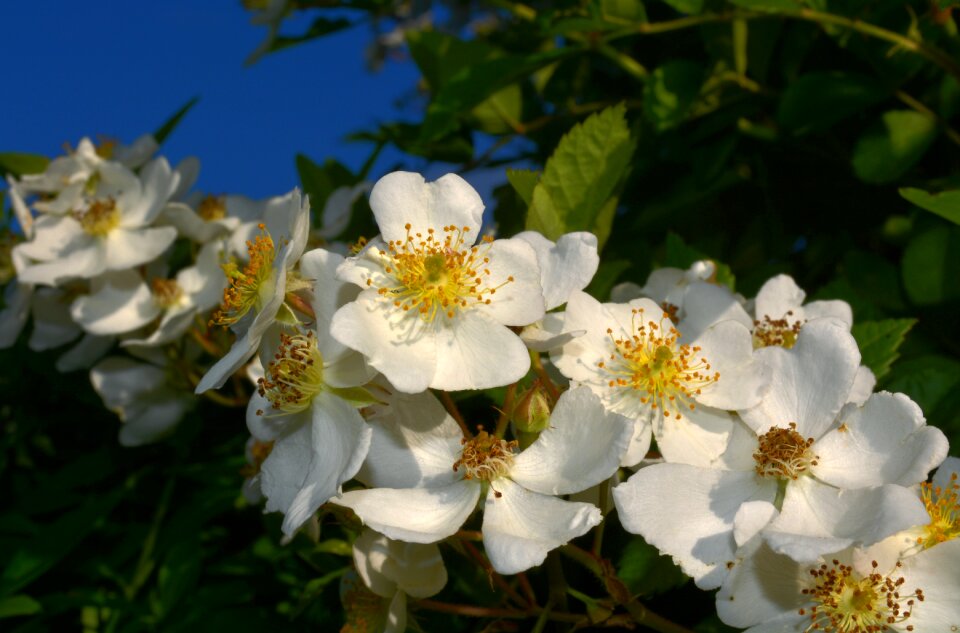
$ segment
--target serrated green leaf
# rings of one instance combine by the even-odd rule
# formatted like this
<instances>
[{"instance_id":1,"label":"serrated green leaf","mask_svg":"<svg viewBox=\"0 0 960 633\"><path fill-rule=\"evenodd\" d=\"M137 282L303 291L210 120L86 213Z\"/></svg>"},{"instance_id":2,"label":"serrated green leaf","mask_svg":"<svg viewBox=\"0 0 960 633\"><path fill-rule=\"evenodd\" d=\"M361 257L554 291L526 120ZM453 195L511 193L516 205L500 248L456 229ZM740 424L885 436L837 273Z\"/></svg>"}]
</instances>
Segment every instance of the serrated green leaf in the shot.
<instances>
[{"instance_id":1,"label":"serrated green leaf","mask_svg":"<svg viewBox=\"0 0 960 633\"><path fill-rule=\"evenodd\" d=\"M854 324L851 331L859 346L862 358L862 363L872 370L878 380L885 376L888 372L892 363L900 356L898 351L907 333L916 323L916 319L889 319L885 320L861 322Z\"/></svg>"},{"instance_id":2,"label":"serrated green leaf","mask_svg":"<svg viewBox=\"0 0 960 633\"><path fill-rule=\"evenodd\" d=\"M45 156L33 154L14 152L5 152L0 154L0 175L10 175L17 177L27 174L43 173L49 163L49 159Z\"/></svg>"},{"instance_id":3,"label":"serrated green leaf","mask_svg":"<svg viewBox=\"0 0 960 633\"><path fill-rule=\"evenodd\" d=\"M633 594L648 595L655 595L683 585L689 579L673 562L669 556L663 555L654 547L646 543L643 539L638 537L627 543L617 563L617 575Z\"/></svg>"},{"instance_id":4,"label":"serrated green leaf","mask_svg":"<svg viewBox=\"0 0 960 633\"><path fill-rule=\"evenodd\" d=\"M179 124L184 117L200 100L200 96L195 96L189 100L182 106L158 128L152 134L158 145L163 143L167 138Z\"/></svg>"},{"instance_id":5,"label":"serrated green leaf","mask_svg":"<svg viewBox=\"0 0 960 633\"><path fill-rule=\"evenodd\" d=\"M881 120L870 126L859 139L854 149L852 162L856 175L865 182L873 184L883 184L896 181L921 159L937 135L937 123L932 117L913 111L900 110L883 113Z\"/></svg>"},{"instance_id":6,"label":"serrated green leaf","mask_svg":"<svg viewBox=\"0 0 960 633\"><path fill-rule=\"evenodd\" d=\"M703 67L697 62L685 60L672 60L657 68L650 76L644 87L643 111L645 116L658 132L677 126L685 120L698 96L704 77Z\"/></svg>"},{"instance_id":7,"label":"serrated green leaf","mask_svg":"<svg viewBox=\"0 0 960 633\"><path fill-rule=\"evenodd\" d=\"M601 246L610 229L616 202L615 193L618 185L626 175L635 146L625 119L625 107L621 104L595 114L576 126L562 138L557 148L548 160L542 177L534 188L526 225L527 229L539 231L549 239L556 240L565 233L572 231L590 231L597 235Z\"/></svg>"},{"instance_id":8,"label":"serrated green leaf","mask_svg":"<svg viewBox=\"0 0 960 633\"><path fill-rule=\"evenodd\" d=\"M533 192L539 180L540 175L539 171L524 169L514 169L508 168L506 171L507 179L517 193L529 207L533 197Z\"/></svg>"},{"instance_id":9,"label":"serrated green leaf","mask_svg":"<svg viewBox=\"0 0 960 633\"><path fill-rule=\"evenodd\" d=\"M905 360L894 367L886 387L891 391L904 393L914 400L928 416L937 408L938 404L960 384L960 361L954 358L933 354Z\"/></svg>"},{"instance_id":10,"label":"serrated green leaf","mask_svg":"<svg viewBox=\"0 0 960 633\"><path fill-rule=\"evenodd\" d=\"M960 228L947 225L934 228L913 237L904 251L901 268L905 288L910 299L917 305L934 305L960 298L960 286L957 282L957 275L960 270Z\"/></svg>"},{"instance_id":11,"label":"serrated green leaf","mask_svg":"<svg viewBox=\"0 0 960 633\"><path fill-rule=\"evenodd\" d=\"M42 605L31 597L23 594L0 599L0 619L12 617L37 614L42 611Z\"/></svg>"},{"instance_id":12,"label":"serrated green leaf","mask_svg":"<svg viewBox=\"0 0 960 633\"><path fill-rule=\"evenodd\" d=\"M960 224L960 190L945 191L938 193L931 193L915 188L900 188L899 192L901 196L913 204L938 215L956 224Z\"/></svg>"},{"instance_id":13,"label":"serrated green leaf","mask_svg":"<svg viewBox=\"0 0 960 633\"><path fill-rule=\"evenodd\" d=\"M574 53L572 49L565 48L552 50L523 57L511 55L494 58L465 66L447 81L434 96L428 108L420 133L420 141L425 142L435 141L456 129L457 117L470 111L501 89L531 74L541 68Z\"/></svg>"},{"instance_id":14,"label":"serrated green leaf","mask_svg":"<svg viewBox=\"0 0 960 633\"><path fill-rule=\"evenodd\" d=\"M889 94L877 78L855 73L832 71L805 74L789 84L781 99L777 113L777 121L784 128L798 135L827 129L843 119L861 113L864 109L881 101Z\"/></svg>"}]
</instances>

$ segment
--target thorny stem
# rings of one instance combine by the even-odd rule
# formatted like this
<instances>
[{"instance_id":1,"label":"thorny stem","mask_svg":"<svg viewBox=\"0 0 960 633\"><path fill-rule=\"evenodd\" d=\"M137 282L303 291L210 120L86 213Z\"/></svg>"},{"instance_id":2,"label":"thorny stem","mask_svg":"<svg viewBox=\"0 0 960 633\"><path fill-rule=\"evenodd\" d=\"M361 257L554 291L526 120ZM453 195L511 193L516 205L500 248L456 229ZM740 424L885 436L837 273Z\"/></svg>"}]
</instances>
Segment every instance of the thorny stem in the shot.
<instances>
[{"instance_id":1,"label":"thorny stem","mask_svg":"<svg viewBox=\"0 0 960 633\"><path fill-rule=\"evenodd\" d=\"M454 419L460 427L463 433L465 438L472 438L473 436L457 406L447 391L439 391L439 395L440 399L447 411Z\"/></svg>"}]
</instances>

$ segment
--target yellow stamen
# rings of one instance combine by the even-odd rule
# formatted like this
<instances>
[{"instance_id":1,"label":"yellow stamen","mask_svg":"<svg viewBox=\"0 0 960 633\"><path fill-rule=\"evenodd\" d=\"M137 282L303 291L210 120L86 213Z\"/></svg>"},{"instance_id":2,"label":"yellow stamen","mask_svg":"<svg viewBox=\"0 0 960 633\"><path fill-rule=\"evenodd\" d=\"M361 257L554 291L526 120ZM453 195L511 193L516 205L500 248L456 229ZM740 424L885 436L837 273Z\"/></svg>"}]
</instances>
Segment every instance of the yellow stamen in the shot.
<instances>
[{"instance_id":1,"label":"yellow stamen","mask_svg":"<svg viewBox=\"0 0 960 633\"><path fill-rule=\"evenodd\" d=\"M802 320L791 321L788 317L793 316L793 311L788 311L784 317L779 319L772 319L769 315L765 315L762 320L754 320L753 343L755 349L772 346L778 346L790 349L795 345L803 324Z\"/></svg>"},{"instance_id":2,"label":"yellow stamen","mask_svg":"<svg viewBox=\"0 0 960 633\"><path fill-rule=\"evenodd\" d=\"M197 211L199 217L206 221L212 221L221 219L225 217L227 213L224 197L220 196L207 195L201 201L198 206Z\"/></svg>"},{"instance_id":3,"label":"yellow stamen","mask_svg":"<svg viewBox=\"0 0 960 633\"><path fill-rule=\"evenodd\" d=\"M119 225L120 215L114 199L106 198L92 202L86 211L76 213L74 217L79 221L83 230L90 235L99 236L104 236L108 234Z\"/></svg>"},{"instance_id":4,"label":"yellow stamen","mask_svg":"<svg viewBox=\"0 0 960 633\"><path fill-rule=\"evenodd\" d=\"M317 346L317 341L312 331L305 335L293 335L281 334L281 343L273 359L265 369L265 377L258 379L258 393L270 402L274 409L285 414L296 413L307 409L316 395L323 390L323 358ZM263 415L263 411L258 411L257 414Z\"/></svg>"},{"instance_id":5,"label":"yellow stamen","mask_svg":"<svg viewBox=\"0 0 960 633\"><path fill-rule=\"evenodd\" d=\"M178 304L183 296L183 290L178 284L175 279L170 279L154 278L151 283L151 289L155 303L162 309L168 309Z\"/></svg>"},{"instance_id":6,"label":"yellow stamen","mask_svg":"<svg viewBox=\"0 0 960 633\"><path fill-rule=\"evenodd\" d=\"M222 265L230 285L223 291L223 298L220 308L213 316L210 323L226 327L237 322L252 309L259 309L266 300L272 295L273 289L268 282L272 279L273 264L276 254L274 243L263 224L259 224L261 234L246 243L250 260L242 270L232 261Z\"/></svg>"},{"instance_id":7,"label":"yellow stamen","mask_svg":"<svg viewBox=\"0 0 960 633\"><path fill-rule=\"evenodd\" d=\"M796 430L797 426L796 422L790 422L789 428L773 427L760 437L758 452L753 454L756 463L755 470L761 477L796 480L811 467L817 465L819 459L810 450L815 440L811 438L804 439Z\"/></svg>"},{"instance_id":8,"label":"yellow stamen","mask_svg":"<svg viewBox=\"0 0 960 633\"><path fill-rule=\"evenodd\" d=\"M460 458L454 464L452 469L456 472L463 468L465 479L477 479L489 482L508 473L513 461L514 451L518 445L517 441L505 441L489 434L481 428L477 436L470 440L462 439L463 448Z\"/></svg>"},{"instance_id":9,"label":"yellow stamen","mask_svg":"<svg viewBox=\"0 0 960 633\"><path fill-rule=\"evenodd\" d=\"M944 489L925 481L921 485L921 498L931 518L931 522L924 528L925 535L917 539L918 544L926 548L951 540L960 536L960 486L957 473L952 473L949 484Z\"/></svg>"}]
</instances>

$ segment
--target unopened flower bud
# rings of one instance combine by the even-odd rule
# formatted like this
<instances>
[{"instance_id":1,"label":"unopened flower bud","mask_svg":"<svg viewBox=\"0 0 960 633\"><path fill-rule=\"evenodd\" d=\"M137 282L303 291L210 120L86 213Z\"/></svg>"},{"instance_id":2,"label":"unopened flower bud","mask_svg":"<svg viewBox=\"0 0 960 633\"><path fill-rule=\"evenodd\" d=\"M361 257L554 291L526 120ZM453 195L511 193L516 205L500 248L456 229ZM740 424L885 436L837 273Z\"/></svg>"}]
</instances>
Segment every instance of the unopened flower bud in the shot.
<instances>
[{"instance_id":1,"label":"unopened flower bud","mask_svg":"<svg viewBox=\"0 0 960 633\"><path fill-rule=\"evenodd\" d=\"M511 418L518 431L529 433L539 433L548 427L551 412L550 401L540 382L536 381L520 398L513 410Z\"/></svg>"}]
</instances>

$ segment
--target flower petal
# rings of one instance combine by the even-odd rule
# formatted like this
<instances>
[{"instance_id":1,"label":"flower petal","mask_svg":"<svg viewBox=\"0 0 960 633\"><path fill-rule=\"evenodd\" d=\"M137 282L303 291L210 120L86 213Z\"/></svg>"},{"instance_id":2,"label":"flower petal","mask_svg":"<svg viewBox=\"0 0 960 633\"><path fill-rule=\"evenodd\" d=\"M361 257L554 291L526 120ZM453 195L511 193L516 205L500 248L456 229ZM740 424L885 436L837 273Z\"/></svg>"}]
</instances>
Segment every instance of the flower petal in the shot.
<instances>
[{"instance_id":1,"label":"flower petal","mask_svg":"<svg viewBox=\"0 0 960 633\"><path fill-rule=\"evenodd\" d=\"M566 501L550 496L530 491L506 478L501 478L492 483L485 503L482 529L484 548L494 570L502 574L519 573L542 563L550 551L585 533L603 520L598 507L587 503Z\"/></svg>"},{"instance_id":2,"label":"flower petal","mask_svg":"<svg viewBox=\"0 0 960 633\"><path fill-rule=\"evenodd\" d=\"M733 417L725 411L708 407L698 406L691 410L684 411L680 420L675 415L657 417L653 429L659 450L668 462L682 463L704 467L709 467L715 464L728 447L728 441L735 423Z\"/></svg>"},{"instance_id":3,"label":"flower petal","mask_svg":"<svg viewBox=\"0 0 960 633\"><path fill-rule=\"evenodd\" d=\"M909 486L925 481L929 472L943 461L948 451L948 442L941 430L926 425L921 409L905 395L882 392L870 397L862 408L850 404L840 414L840 426L829 432L810 448L818 455L818 463L810 469L814 475L826 483L842 488L860 488L888 483Z\"/></svg>"},{"instance_id":4,"label":"flower petal","mask_svg":"<svg viewBox=\"0 0 960 633\"><path fill-rule=\"evenodd\" d=\"M785 428L791 422L795 422L799 433L805 437L820 438L835 420L842 406L847 402L861 359L856 342L842 324L828 319L820 319L809 323L803 327L793 348L765 347L755 353L766 361L771 382L759 405L740 411L741 418L760 435L775 426Z\"/></svg>"},{"instance_id":5,"label":"flower petal","mask_svg":"<svg viewBox=\"0 0 960 633\"><path fill-rule=\"evenodd\" d=\"M436 368L429 387L449 391L468 389L481 389L506 385L519 380L529 371L530 357L526 347L520 338L509 329L479 312L467 311L450 320L449 324L437 328L436 351Z\"/></svg>"},{"instance_id":6,"label":"flower petal","mask_svg":"<svg viewBox=\"0 0 960 633\"><path fill-rule=\"evenodd\" d=\"M342 307L335 313L331 323L331 335L341 343L362 353L367 359L370 365L383 373L397 389L409 393L419 393L428 388L436 372L437 360L437 339L434 326L423 321L416 313L404 312L379 297L376 290L368 290L361 293L357 300Z\"/></svg>"},{"instance_id":7,"label":"flower petal","mask_svg":"<svg viewBox=\"0 0 960 633\"><path fill-rule=\"evenodd\" d=\"M484 282L486 288L496 289L486 291L482 296L491 303L479 303L473 308L499 323L512 326L525 326L544 317L544 300L540 280L540 273L536 255L532 247L526 241L515 239L499 239L489 244L484 256L490 260L484 265L489 272ZM484 246L481 244L479 253L484 253Z\"/></svg>"},{"instance_id":8,"label":"flower petal","mask_svg":"<svg viewBox=\"0 0 960 633\"><path fill-rule=\"evenodd\" d=\"M143 281L139 273L129 270L124 270L106 274L96 280L95 289L91 294L79 297L71 305L70 312L73 319L87 331L93 334L102 335L119 334L131 331L148 323L157 317L161 311L154 300L149 288Z\"/></svg>"},{"instance_id":9,"label":"flower petal","mask_svg":"<svg viewBox=\"0 0 960 633\"><path fill-rule=\"evenodd\" d=\"M589 284L599 265L598 247L597 237L590 232L576 232L563 235L554 243L535 231L524 231L515 236L531 245L535 251L540 270L540 281L544 296L547 311L566 303L572 292L581 290Z\"/></svg>"},{"instance_id":10,"label":"flower petal","mask_svg":"<svg viewBox=\"0 0 960 633\"><path fill-rule=\"evenodd\" d=\"M456 533L476 507L481 487L478 481L462 480L448 485L434 488L409 488L405 489L379 488L346 492L341 497L332 499L333 503L351 508L366 525L390 538L416 543L433 543Z\"/></svg>"},{"instance_id":11,"label":"flower petal","mask_svg":"<svg viewBox=\"0 0 960 633\"><path fill-rule=\"evenodd\" d=\"M795 631L800 632L809 618L798 614L798 609L808 601L801 592L807 584L808 570L786 556L775 552L765 543L759 540L750 544L738 553L738 559L716 597L716 606L719 617L726 624L740 628L758 625L748 630L752 633L783 633Z\"/></svg>"},{"instance_id":12,"label":"flower petal","mask_svg":"<svg viewBox=\"0 0 960 633\"><path fill-rule=\"evenodd\" d=\"M700 588L707 589L719 586L726 572L726 563L733 560L736 549L733 533L735 515L743 503L754 500L773 501L776 495L776 482L761 480L752 472L738 472L711 470L683 464L662 463L642 468L626 482L614 488L613 495L621 522L628 532L639 534L648 542L674 558L686 573L694 578Z\"/></svg>"},{"instance_id":13,"label":"flower petal","mask_svg":"<svg viewBox=\"0 0 960 633\"><path fill-rule=\"evenodd\" d=\"M524 488L544 494L561 495L578 492L609 478L617 469L633 435L634 422L620 415L606 411L599 398L586 387L580 387L561 394L550 419L550 424L531 445L516 457L510 471L510 477Z\"/></svg>"},{"instance_id":14,"label":"flower petal","mask_svg":"<svg viewBox=\"0 0 960 633\"><path fill-rule=\"evenodd\" d=\"M141 264L152 261L165 251L173 243L177 235L176 229L172 227L136 228L126 228L118 227L109 233L103 241L105 246L106 258L105 266L109 270L126 270Z\"/></svg>"},{"instance_id":15,"label":"flower petal","mask_svg":"<svg viewBox=\"0 0 960 633\"><path fill-rule=\"evenodd\" d=\"M393 172L382 177L374 186L370 195L370 205L385 241L405 240L407 231L405 225L409 223L414 231L425 231L431 227L439 232L446 226L467 227L466 240L469 245L478 239L484 206L479 194L464 180L455 174L448 174L433 182L427 183L421 174L409 172Z\"/></svg>"},{"instance_id":16,"label":"flower petal","mask_svg":"<svg viewBox=\"0 0 960 633\"><path fill-rule=\"evenodd\" d=\"M855 544L869 546L901 530L928 523L930 518L918 496L908 488L892 485L850 490L841 490L822 484L809 477L803 477L788 484L780 515L770 525L764 536L775 551L785 554L800 562L815 562L819 557Z\"/></svg>"},{"instance_id":17,"label":"flower petal","mask_svg":"<svg viewBox=\"0 0 960 633\"><path fill-rule=\"evenodd\" d=\"M748 328L735 321L722 321L707 328L691 345L701 348L702 357L706 359L710 366L706 373L719 372L719 380L703 387L702 394L692 396L697 402L712 407L729 410L744 409L758 404L769 382L768 375L762 362L758 361L753 349L752 336Z\"/></svg>"}]
</instances>

